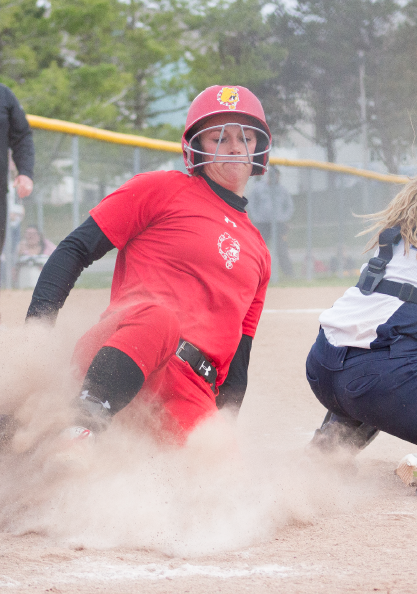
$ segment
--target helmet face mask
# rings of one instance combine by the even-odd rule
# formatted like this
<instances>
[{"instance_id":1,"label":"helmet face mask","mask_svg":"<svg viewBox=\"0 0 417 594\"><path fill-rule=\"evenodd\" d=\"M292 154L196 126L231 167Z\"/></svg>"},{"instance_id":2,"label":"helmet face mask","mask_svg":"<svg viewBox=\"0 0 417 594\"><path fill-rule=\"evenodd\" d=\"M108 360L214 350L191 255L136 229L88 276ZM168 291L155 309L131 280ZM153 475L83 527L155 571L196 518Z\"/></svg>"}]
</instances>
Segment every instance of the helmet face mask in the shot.
<instances>
[{"instance_id":1,"label":"helmet face mask","mask_svg":"<svg viewBox=\"0 0 417 594\"><path fill-rule=\"evenodd\" d=\"M251 153L246 149L247 162L253 165L251 175L263 175L267 169L272 138L261 103L253 93L246 88L237 86L231 87L217 85L206 89L195 98L191 104L188 112L182 141L183 155L186 168L190 174L198 173L203 165L209 162L220 162L217 153L205 154L199 141L202 125L213 116L221 114L230 114L230 125L240 125L244 129L252 129L256 131L257 141L255 151ZM249 125L235 123L233 116L238 114L246 116L249 120ZM242 161L242 154L239 158L231 156L230 162ZM221 133L224 134L224 128L228 123L216 127L223 128ZM209 157L209 161L203 159ZM225 162L224 157L220 161Z\"/></svg>"},{"instance_id":2,"label":"helmet face mask","mask_svg":"<svg viewBox=\"0 0 417 594\"><path fill-rule=\"evenodd\" d=\"M246 125L234 122L221 124L202 129L193 134L189 141L184 143L184 149L186 157L186 164L187 170L200 168L207 164L220 162L224 163L228 162L235 163L251 164L266 171L268 166L263 164L265 157L269 152L268 144L270 140L268 134L263 130L255 126ZM225 132L226 128L231 126L240 127L245 147L245 153L241 154L229 155L219 154L220 144ZM212 130L218 130L220 134L217 144L216 152L212 153L203 151L200 140L200 135L204 132ZM245 130L253 130L256 134L257 139L255 151L251 153L247 144ZM266 145L264 150L259 150L259 145ZM263 141L259 142L260 138Z\"/></svg>"}]
</instances>

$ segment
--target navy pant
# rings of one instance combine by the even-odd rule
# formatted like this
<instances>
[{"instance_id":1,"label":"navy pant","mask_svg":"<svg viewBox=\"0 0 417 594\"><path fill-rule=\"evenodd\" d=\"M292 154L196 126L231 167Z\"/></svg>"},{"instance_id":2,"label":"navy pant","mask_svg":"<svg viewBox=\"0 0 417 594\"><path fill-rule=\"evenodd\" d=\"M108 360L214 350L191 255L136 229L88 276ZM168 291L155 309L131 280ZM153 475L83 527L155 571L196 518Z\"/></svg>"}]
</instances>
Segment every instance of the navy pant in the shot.
<instances>
[{"instance_id":1,"label":"navy pant","mask_svg":"<svg viewBox=\"0 0 417 594\"><path fill-rule=\"evenodd\" d=\"M388 347L376 350L347 347L334 347L328 342L322 328L308 356L306 366L307 378L314 393L318 399L326 408L346 421L353 420L360 421L405 440L417 444L417 340L410 337L402 336Z\"/></svg>"}]
</instances>

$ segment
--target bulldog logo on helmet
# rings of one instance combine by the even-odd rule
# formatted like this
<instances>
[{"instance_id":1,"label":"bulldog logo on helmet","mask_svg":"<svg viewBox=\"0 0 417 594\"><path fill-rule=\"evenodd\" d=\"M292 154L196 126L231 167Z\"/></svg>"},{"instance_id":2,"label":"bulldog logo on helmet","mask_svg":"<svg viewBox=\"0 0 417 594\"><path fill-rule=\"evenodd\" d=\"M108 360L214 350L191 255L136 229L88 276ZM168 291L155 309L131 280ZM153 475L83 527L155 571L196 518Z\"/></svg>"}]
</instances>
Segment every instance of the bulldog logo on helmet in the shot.
<instances>
[{"instance_id":1,"label":"bulldog logo on helmet","mask_svg":"<svg viewBox=\"0 0 417 594\"><path fill-rule=\"evenodd\" d=\"M236 261L239 260L240 246L239 242L235 239L230 236L229 233L226 232L219 236L218 242L218 246L219 252L225 261L226 268L231 269Z\"/></svg>"},{"instance_id":2,"label":"bulldog logo on helmet","mask_svg":"<svg viewBox=\"0 0 417 594\"><path fill-rule=\"evenodd\" d=\"M230 110L234 110L239 100L239 93L237 88L233 87L224 87L217 93L217 98L220 104L229 107Z\"/></svg>"}]
</instances>

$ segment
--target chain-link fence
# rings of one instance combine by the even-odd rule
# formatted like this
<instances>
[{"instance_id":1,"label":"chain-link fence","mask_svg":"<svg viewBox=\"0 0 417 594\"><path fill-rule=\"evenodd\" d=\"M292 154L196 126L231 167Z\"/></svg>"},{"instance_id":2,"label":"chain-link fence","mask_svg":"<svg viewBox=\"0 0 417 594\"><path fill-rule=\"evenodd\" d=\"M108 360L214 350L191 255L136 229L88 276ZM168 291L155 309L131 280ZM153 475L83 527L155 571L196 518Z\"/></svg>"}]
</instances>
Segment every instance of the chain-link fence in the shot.
<instances>
[{"instance_id":1,"label":"chain-link fence","mask_svg":"<svg viewBox=\"0 0 417 594\"><path fill-rule=\"evenodd\" d=\"M271 251L272 261L272 283L288 281L290 277L311 280L315 278L357 276L360 266L368 258L362 253L369 237L356 237L366 227L363 215L382 210L399 190L398 185L330 171L322 171L310 168L281 168L281 180L271 193L273 206L270 220L263 234ZM256 202L252 204L250 191L248 211L254 222L263 233L265 227L256 215ZM291 217L283 211L282 200L292 202ZM251 189L266 185L263 179L252 184ZM287 192L280 191L281 185ZM259 192L253 191L255 197Z\"/></svg>"},{"instance_id":2,"label":"chain-link fence","mask_svg":"<svg viewBox=\"0 0 417 594\"><path fill-rule=\"evenodd\" d=\"M366 258L362 253L367 238L355 236L365 227L362 218L355 216L382 210L400 188L398 184L369 179L348 173L320 170L313 167L290 166L286 163L280 169L279 183L290 206L283 216L282 195L268 178L270 172L261 178L251 178L247 191L249 215L262 233L270 249L272 258L272 283L286 282L289 278L311 280L318 277L356 276L360 266ZM19 270L23 267L19 264L18 245L28 227L35 225L46 238L56 245L87 217L90 209L109 193L137 173L160 169L185 171L181 151L173 152L106 142L82 136L42 129L33 129L36 153L35 186L32 195L21 202L25 209L25 217L19 226L11 220L12 206L18 202L13 191L9 192L9 221L5 247L2 257L2 281L5 288L24 288L19 280ZM109 286L116 254L111 252L84 272L79 282L85 286ZM262 215L256 205L268 186L270 199L265 202Z\"/></svg>"}]
</instances>

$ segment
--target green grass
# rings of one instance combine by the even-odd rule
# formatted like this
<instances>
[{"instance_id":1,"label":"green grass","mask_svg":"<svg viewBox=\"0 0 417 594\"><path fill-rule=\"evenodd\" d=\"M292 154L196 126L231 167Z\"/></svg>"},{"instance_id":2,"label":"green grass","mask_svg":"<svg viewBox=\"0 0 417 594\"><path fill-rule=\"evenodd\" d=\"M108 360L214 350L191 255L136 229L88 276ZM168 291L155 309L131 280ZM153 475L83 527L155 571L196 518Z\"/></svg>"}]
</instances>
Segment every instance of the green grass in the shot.
<instances>
[{"instance_id":1,"label":"green grass","mask_svg":"<svg viewBox=\"0 0 417 594\"><path fill-rule=\"evenodd\" d=\"M335 276L317 277L310 281L304 278L291 278L282 276L277 284L270 284L270 286L275 287L326 287L335 286L348 287L356 285L358 278L357 276L349 276L341 278Z\"/></svg>"}]
</instances>

